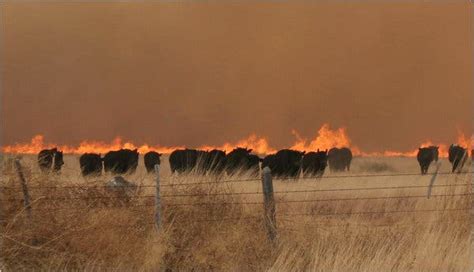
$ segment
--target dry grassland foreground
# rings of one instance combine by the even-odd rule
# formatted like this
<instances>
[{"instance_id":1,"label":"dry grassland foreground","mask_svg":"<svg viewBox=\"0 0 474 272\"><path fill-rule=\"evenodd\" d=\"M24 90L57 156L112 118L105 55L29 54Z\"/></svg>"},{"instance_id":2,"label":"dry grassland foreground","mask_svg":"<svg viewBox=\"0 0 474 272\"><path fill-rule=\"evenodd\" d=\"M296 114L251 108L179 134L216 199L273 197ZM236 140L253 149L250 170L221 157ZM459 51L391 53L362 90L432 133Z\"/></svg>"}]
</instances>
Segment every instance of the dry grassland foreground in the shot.
<instances>
[{"instance_id":1,"label":"dry grassland foreground","mask_svg":"<svg viewBox=\"0 0 474 272\"><path fill-rule=\"evenodd\" d=\"M462 174L451 175L449 161L441 159L441 167L431 190L431 197L427 197L434 170L432 165L429 175L419 176L419 166L415 158L355 158L350 172L335 174L327 170L323 179L274 180L277 239L269 241L264 223L262 185L259 177L252 177L245 173L231 177L202 176L195 173L184 175L171 175L166 157L162 159L160 178L161 183L162 227L159 231L155 226L155 176L146 174L141 159L138 172L124 177L138 186L132 190L111 190L104 186L112 175L86 179L81 176L77 156L67 155L61 175L43 174L38 169L35 156L23 156L21 162L31 201L29 208L25 208L22 188L12 157L5 154L2 160L0 201L1 253L0 265L2 271L273 271L472 271L471 238L471 219L472 165L466 166Z\"/></svg>"}]
</instances>

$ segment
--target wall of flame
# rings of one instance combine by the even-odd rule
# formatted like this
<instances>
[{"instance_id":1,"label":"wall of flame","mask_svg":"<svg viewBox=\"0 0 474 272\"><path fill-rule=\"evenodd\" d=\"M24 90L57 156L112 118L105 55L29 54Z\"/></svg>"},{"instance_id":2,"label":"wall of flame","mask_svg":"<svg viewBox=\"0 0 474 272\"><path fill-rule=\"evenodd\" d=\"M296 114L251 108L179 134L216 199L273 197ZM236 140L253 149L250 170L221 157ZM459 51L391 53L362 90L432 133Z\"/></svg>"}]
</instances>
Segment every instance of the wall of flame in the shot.
<instances>
[{"instance_id":1,"label":"wall of flame","mask_svg":"<svg viewBox=\"0 0 474 272\"><path fill-rule=\"evenodd\" d=\"M53 143L46 143L44 135L35 135L29 143L18 143L1 147L2 153L17 154L36 154L42 150L57 147L65 153L70 154L97 153L104 154L111 150L117 150L122 148L137 149L142 154L151 151L156 151L160 153L167 154L171 153L173 150L185 148L185 146L165 146L146 144L137 145L131 141L126 141L120 137L117 137L108 143L100 141L88 140L84 140L76 146L66 145L60 145ZM317 132L314 138L309 140L304 138L295 130L291 131L295 138L294 144L288 147L295 150L306 151L312 151L329 149L333 147L350 147L355 156L380 156L395 157L399 156L412 157L416 156L418 149L407 151L398 151L388 150L377 152L366 153L353 144L345 128L331 129L330 124L324 124ZM270 145L269 139L252 133L247 137L236 142L232 143L225 143L221 145L204 145L196 147L191 147L205 150L220 149L228 152L237 147L244 147L252 149L254 153L265 155L278 151ZM419 145L423 147L434 145L439 146L440 156L444 158L448 156L449 143L435 143L430 140L427 140ZM469 137L458 131L457 144L470 149L474 146L474 136Z\"/></svg>"}]
</instances>

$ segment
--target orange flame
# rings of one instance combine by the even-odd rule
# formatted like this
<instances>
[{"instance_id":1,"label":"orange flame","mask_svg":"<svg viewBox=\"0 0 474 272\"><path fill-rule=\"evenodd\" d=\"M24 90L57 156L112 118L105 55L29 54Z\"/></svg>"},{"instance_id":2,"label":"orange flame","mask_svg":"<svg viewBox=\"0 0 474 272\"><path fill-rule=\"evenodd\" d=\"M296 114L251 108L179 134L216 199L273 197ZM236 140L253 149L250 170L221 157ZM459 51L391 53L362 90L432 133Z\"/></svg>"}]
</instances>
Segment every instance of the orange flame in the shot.
<instances>
[{"instance_id":1,"label":"orange flame","mask_svg":"<svg viewBox=\"0 0 474 272\"><path fill-rule=\"evenodd\" d=\"M44 142L44 136L40 135L35 135L32 139L30 143L24 144L18 144L2 147L2 153L25 154L37 154L42 150L57 147L65 153L70 154L97 153L104 154L111 150L117 150L122 148L137 149L141 154L151 151L155 151L161 153L171 153L172 151L184 147L178 146L173 147L151 146L146 144L138 146L130 142L124 142L120 137L116 137L112 142L108 143L100 141L88 141L90 140L82 141L77 147L64 145L57 146L59 145Z\"/></svg>"},{"instance_id":2,"label":"orange flame","mask_svg":"<svg viewBox=\"0 0 474 272\"><path fill-rule=\"evenodd\" d=\"M471 149L474 147L474 135L471 135L470 139L469 137L468 137L463 133L459 131L458 132L458 137L457 141L458 145L462 146L466 148Z\"/></svg>"},{"instance_id":3,"label":"orange flame","mask_svg":"<svg viewBox=\"0 0 474 272\"><path fill-rule=\"evenodd\" d=\"M269 154L277 151L270 146L268 141L265 137L260 137L252 133L251 135L244 139L240 140L233 144L231 143L226 143L220 146L216 146L206 145L199 147L198 149L206 150L219 149L225 151L226 153L231 151L235 148L240 147L252 149L254 153L261 154Z\"/></svg>"},{"instance_id":4,"label":"orange flame","mask_svg":"<svg viewBox=\"0 0 474 272\"><path fill-rule=\"evenodd\" d=\"M165 154L170 154L173 150L185 148L183 146L172 146L168 147L156 145L155 146L147 144L137 145L131 142L125 141L121 138L117 137L109 143L98 141L86 140L81 142L78 146L58 145L50 143L46 143L43 135L35 135L29 143L20 143L1 147L2 153L23 154L37 154L42 150L57 147L65 153L72 154L95 153L104 154L111 150L117 150L122 148L137 149L142 154L150 151L154 151ZM329 149L333 147L349 147L355 156L373 157L377 156L396 157L416 157L418 149L404 152L388 150L380 152L375 152L367 153L360 150L357 146L353 145L349 137L345 128L340 128L332 130L328 124L324 124L317 132L314 138L310 140L303 138L296 130L292 130L292 133L295 137L295 141L290 148L301 151L309 151ZM253 149L254 153L263 155L277 152L276 149L271 146L268 139L251 133L249 136L234 143L226 143L217 146L211 145L204 145L197 148L204 150L220 149L229 152L237 147L243 147ZM449 144L437 143L427 140L420 145L420 147L425 147L433 145L439 146L439 152L441 157L448 157ZM469 137L462 133L458 132L457 144L470 149L474 146L474 136Z\"/></svg>"},{"instance_id":5,"label":"orange flame","mask_svg":"<svg viewBox=\"0 0 474 272\"><path fill-rule=\"evenodd\" d=\"M382 152L366 153L362 153L361 156L374 156L397 157L416 157L419 149L415 149L415 150L403 152L397 151L390 151L390 150ZM439 146L439 157L447 158L449 154L449 145L442 143L435 143L431 140L427 140L420 145L420 148L432 146ZM474 139L474 135L469 138L465 136L462 132L458 132L458 136L456 144L468 149L469 151L473 147Z\"/></svg>"},{"instance_id":6,"label":"orange flame","mask_svg":"<svg viewBox=\"0 0 474 272\"><path fill-rule=\"evenodd\" d=\"M418 148L410 151L401 151L387 150L380 152L372 152L368 153L360 151L358 155L364 157L416 157L418 152ZM448 150L447 145L443 144L433 144L433 142L429 140L422 143L419 147L439 146L439 156L442 157L447 157L448 155Z\"/></svg>"},{"instance_id":7,"label":"orange flame","mask_svg":"<svg viewBox=\"0 0 474 272\"><path fill-rule=\"evenodd\" d=\"M319 149L321 150L330 149L334 147L339 147L337 148L346 147L351 147L351 141L348 136L346 132L345 128L339 128L336 130L331 130L329 124L323 124L323 126L319 129L315 138L308 143L307 139L302 138L296 130L292 130L292 134L296 137L296 141L291 148L292 149L302 151L315 150Z\"/></svg>"}]
</instances>

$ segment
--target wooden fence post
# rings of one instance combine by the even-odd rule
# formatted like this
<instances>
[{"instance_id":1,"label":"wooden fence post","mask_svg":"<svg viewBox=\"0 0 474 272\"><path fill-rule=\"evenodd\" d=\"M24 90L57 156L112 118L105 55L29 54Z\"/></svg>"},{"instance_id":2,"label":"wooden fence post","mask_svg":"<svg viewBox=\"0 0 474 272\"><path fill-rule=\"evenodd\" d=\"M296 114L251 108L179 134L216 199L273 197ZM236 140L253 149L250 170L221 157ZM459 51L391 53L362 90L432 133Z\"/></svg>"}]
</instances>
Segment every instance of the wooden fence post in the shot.
<instances>
[{"instance_id":1,"label":"wooden fence post","mask_svg":"<svg viewBox=\"0 0 474 272\"><path fill-rule=\"evenodd\" d=\"M23 196L25 209L26 209L27 216L29 220L32 220L32 213L30 203L30 197L26 181L20 161L20 159L16 158L14 164L22 186Z\"/></svg>"},{"instance_id":2,"label":"wooden fence post","mask_svg":"<svg viewBox=\"0 0 474 272\"><path fill-rule=\"evenodd\" d=\"M154 167L156 178L156 186L155 205L155 223L157 230L160 230L161 228L162 223L161 206L160 184L160 167L157 163Z\"/></svg>"},{"instance_id":3,"label":"wooden fence post","mask_svg":"<svg viewBox=\"0 0 474 272\"><path fill-rule=\"evenodd\" d=\"M274 197L273 191L273 187L271 171L269 167L264 167L262 174L262 185L264 196L264 222L266 227L267 233L269 240L273 242L276 238L277 234L276 225L276 213Z\"/></svg>"}]
</instances>

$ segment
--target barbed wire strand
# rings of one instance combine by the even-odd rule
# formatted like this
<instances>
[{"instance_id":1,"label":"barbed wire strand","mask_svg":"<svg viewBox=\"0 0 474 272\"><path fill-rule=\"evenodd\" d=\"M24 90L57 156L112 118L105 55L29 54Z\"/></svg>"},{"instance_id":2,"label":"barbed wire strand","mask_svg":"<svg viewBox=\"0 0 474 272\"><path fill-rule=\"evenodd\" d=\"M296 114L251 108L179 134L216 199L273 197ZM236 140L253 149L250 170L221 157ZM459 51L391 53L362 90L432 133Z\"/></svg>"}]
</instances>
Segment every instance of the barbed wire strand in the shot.
<instances>
[{"instance_id":1,"label":"barbed wire strand","mask_svg":"<svg viewBox=\"0 0 474 272\"><path fill-rule=\"evenodd\" d=\"M375 214L380 214L403 213L418 213L416 212L424 213L435 212L458 211L462 211L471 210L471 208L459 208L457 209L442 209L420 210L405 210L383 211L378 211L358 212L336 213L304 213L284 214L276 213L277 218L280 217L303 216L331 216L352 215ZM198 220L194 222L203 222L236 221L254 219L263 219L263 216L247 216L243 217L225 218L218 220L212 219Z\"/></svg>"},{"instance_id":2,"label":"barbed wire strand","mask_svg":"<svg viewBox=\"0 0 474 272\"><path fill-rule=\"evenodd\" d=\"M382 190L394 190L401 189L422 188L426 188L430 187L430 185L411 185L409 186L393 186L377 187L355 188L348 188L328 189L324 189L304 190L282 191L277 191L273 192L276 194L285 193L297 193L318 192L329 192L333 191L336 192L345 191L349 191ZM437 187L457 187L473 185L470 183L464 183L462 184L439 184L433 185L431 186L432 188Z\"/></svg>"},{"instance_id":3,"label":"barbed wire strand","mask_svg":"<svg viewBox=\"0 0 474 272\"><path fill-rule=\"evenodd\" d=\"M338 175L332 176L312 177L282 178L274 177L274 181L297 180L316 180L327 179L350 178L361 178L384 177L411 176L422 176L418 173L400 173L396 174L379 174L375 175L371 174L365 175ZM215 184L219 184L236 183L254 181L260 181L260 178L249 178L251 179L231 180L227 180L208 182L180 183L174 184L166 183L160 184L160 187L166 187L187 186L194 185ZM82 185L70 185L68 186L29 186L28 189L74 189L103 188L107 188L111 186L103 185L86 186ZM120 187L145 188L153 188L157 185L133 185L131 186L122 186ZM459 175L459 173L444 172L440 173L428 173L424 175ZM21 188L14 186L0 186L1 189L8 189L12 190L21 189ZM462 174L473 174L474 172L463 172Z\"/></svg>"},{"instance_id":4,"label":"barbed wire strand","mask_svg":"<svg viewBox=\"0 0 474 272\"><path fill-rule=\"evenodd\" d=\"M377 228L391 228L410 227L422 225L426 225L430 223L432 224L437 223L449 223L463 221L470 224L470 218L464 218L460 219L440 220L429 220L417 221L408 223L382 224L358 224L354 223L338 224L317 224L305 225L299 229L279 226L277 228L280 232L281 230L286 231L300 231L309 227L313 227L318 229L321 228L343 228L354 227Z\"/></svg>"},{"instance_id":5,"label":"barbed wire strand","mask_svg":"<svg viewBox=\"0 0 474 272\"><path fill-rule=\"evenodd\" d=\"M155 196L153 195L142 195L132 196L132 197L124 195L125 196L97 196L77 197L46 197L38 198L37 200L41 201L64 200L85 200L104 199L130 199L128 200L135 198L155 198ZM5 199L1 199L0 201L21 201L24 199L20 198L9 198Z\"/></svg>"},{"instance_id":6,"label":"barbed wire strand","mask_svg":"<svg viewBox=\"0 0 474 272\"><path fill-rule=\"evenodd\" d=\"M443 209L407 210L378 211L369 211L353 212L331 213L282 213L284 214L277 213L276 216L279 217L287 217L310 216L312 217L317 216L335 216L356 215L379 214L407 213L427 213L436 212L459 211L464 211L473 210L470 206L469 208L463 208ZM216 219L212 219L196 220L193 222L212 222L235 221L241 221L259 219L263 219L263 216L244 216L240 217L226 218Z\"/></svg>"},{"instance_id":7,"label":"barbed wire strand","mask_svg":"<svg viewBox=\"0 0 474 272\"><path fill-rule=\"evenodd\" d=\"M373 200L399 199L422 198L427 198L428 201L427 195L414 195L410 196L403 196L381 197L372 197L350 198L342 198L322 199L300 200L276 200L274 204L287 203L295 203L318 202L343 201ZM164 203L164 205L169 206L189 206L222 205L261 205L265 202L200 202L198 203L186 203L168 204ZM474 194L474 193L465 193L461 194L432 195L429 197L447 197L466 196L470 196Z\"/></svg>"},{"instance_id":8,"label":"barbed wire strand","mask_svg":"<svg viewBox=\"0 0 474 272\"><path fill-rule=\"evenodd\" d=\"M393 186L377 187L355 188L322 189L302 190L297 190L275 191L274 194L282 194L303 193L326 192L358 191L381 190L415 189L431 187L428 185L412 185L410 186ZM219 196L246 195L259 195L263 192L229 192L227 193L209 193L205 194L201 193L197 194L166 194L160 196L163 198L186 197L196 197ZM69 198L67 197L58 197L42 198L48 200L76 200L99 199L117 199L148 198L154 198L154 195L134 196L128 196L124 195L122 196L102 196ZM473 185L470 183L465 183L461 184L442 184L432 185L431 188L452 187L459 187ZM22 201L22 199L2 199L1 201Z\"/></svg>"},{"instance_id":9,"label":"barbed wire strand","mask_svg":"<svg viewBox=\"0 0 474 272\"><path fill-rule=\"evenodd\" d=\"M384 177L388 177L411 176L418 176L422 177L423 175L419 173L394 173L392 174L374 174L352 175L336 175L332 176L312 177L308 177L286 178L282 178L274 177L273 181L274 180L282 181L287 180L303 180L307 179L316 180L326 179L349 178L361 178ZM451 175L470 174L474 173L474 172L464 172L460 173L444 172L439 172L437 173L426 173L424 176L441 175Z\"/></svg>"},{"instance_id":10,"label":"barbed wire strand","mask_svg":"<svg viewBox=\"0 0 474 272\"><path fill-rule=\"evenodd\" d=\"M471 208L455 208L453 209L438 209L416 210L404 210L382 211L365 211L357 212L335 213L299 213L277 214L278 217L282 217L305 216L329 216L350 215L356 215L371 214L404 213L414 213L421 212L419 213L431 212L435 212L458 211L465 211L473 209Z\"/></svg>"},{"instance_id":11,"label":"barbed wire strand","mask_svg":"<svg viewBox=\"0 0 474 272\"><path fill-rule=\"evenodd\" d=\"M34 211L42 211L51 212L62 211L83 210L107 210L120 209L121 211L134 212L142 212L145 210L135 210L132 208L145 207L155 207L155 203L145 203L143 204L128 205L108 206L97 206L93 207L89 206L83 207L63 207L35 208Z\"/></svg>"},{"instance_id":12,"label":"barbed wire strand","mask_svg":"<svg viewBox=\"0 0 474 272\"><path fill-rule=\"evenodd\" d=\"M408 196L400 196L378 197L343 198L318 199L300 200L281 200L275 201L276 204L297 203L329 202L336 201L348 201L371 200L383 200L402 199L425 198L428 196L424 195L410 195ZM35 210L40 211L48 211L71 210L80 210L103 209L111 209L118 208L122 209L124 208L130 211L129 208L140 207L153 207L156 205L153 203L143 203L145 204L140 204L113 206L91 207L64 207L56 208L40 209L36 208ZM189 206L203 206L210 205L214 206L227 205L263 205L265 202L208 202L188 203L184 203L168 204L165 202L162 204L166 207ZM474 193L464 193L460 194L453 194L433 195L429 196L435 198L440 197L447 197L468 196L472 196ZM35 207L37 204L35 201ZM140 210L134 210L137 211L142 211Z\"/></svg>"}]
</instances>

